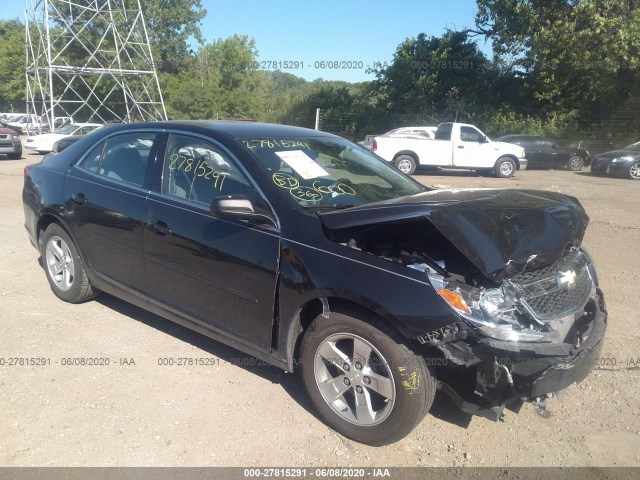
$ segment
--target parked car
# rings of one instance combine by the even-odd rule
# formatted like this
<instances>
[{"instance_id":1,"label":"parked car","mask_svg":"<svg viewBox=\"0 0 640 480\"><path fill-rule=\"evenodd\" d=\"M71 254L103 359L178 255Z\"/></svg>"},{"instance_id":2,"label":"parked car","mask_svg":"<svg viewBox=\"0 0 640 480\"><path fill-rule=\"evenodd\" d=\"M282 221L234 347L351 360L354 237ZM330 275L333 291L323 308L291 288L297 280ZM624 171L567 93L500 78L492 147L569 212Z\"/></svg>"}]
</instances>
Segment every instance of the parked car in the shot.
<instances>
[{"instance_id":1,"label":"parked car","mask_svg":"<svg viewBox=\"0 0 640 480\"><path fill-rule=\"evenodd\" d=\"M15 116L9 117L6 121L10 126L19 127L25 132L29 133L34 131L38 131L41 126L40 120L38 116L34 114L26 115L28 114L16 114Z\"/></svg>"},{"instance_id":2,"label":"parked car","mask_svg":"<svg viewBox=\"0 0 640 480\"><path fill-rule=\"evenodd\" d=\"M385 133L384 135L397 136L411 136L415 135L431 139L434 139L438 126L413 126L411 127L404 127L393 129Z\"/></svg>"},{"instance_id":3,"label":"parked car","mask_svg":"<svg viewBox=\"0 0 640 480\"><path fill-rule=\"evenodd\" d=\"M498 420L505 406L520 399L536 402L542 409L549 396L586 377L598 359L606 327L607 314L592 259L580 245L589 219L576 198L549 191L480 189L431 191L366 150L342 138L324 132L288 126L241 122L183 121L105 126L60 152L25 168L23 195L26 228L31 242L40 252L45 273L55 295L70 303L86 302L103 290L289 371L299 371L313 404L327 424L347 437L372 445L388 444L407 435L427 414L438 388L464 410Z\"/></svg>"},{"instance_id":4,"label":"parked car","mask_svg":"<svg viewBox=\"0 0 640 480\"><path fill-rule=\"evenodd\" d=\"M640 142L636 142L623 148L624 149L602 153L595 156L591 165L591 172L594 174L601 174L625 177L636 180L640 180Z\"/></svg>"},{"instance_id":5,"label":"parked car","mask_svg":"<svg viewBox=\"0 0 640 480\"><path fill-rule=\"evenodd\" d=\"M52 151L55 142L69 135L84 135L103 125L95 123L77 123L63 126L54 133L42 134L29 137L25 141L25 148L33 150L39 153L47 153Z\"/></svg>"},{"instance_id":6,"label":"parked car","mask_svg":"<svg viewBox=\"0 0 640 480\"><path fill-rule=\"evenodd\" d=\"M69 135L62 138L56 141L53 145L52 152L54 153L58 153L62 151L86 135Z\"/></svg>"},{"instance_id":7,"label":"parked car","mask_svg":"<svg viewBox=\"0 0 640 480\"><path fill-rule=\"evenodd\" d=\"M20 140L19 135L12 129L8 128L0 127L0 154L5 154L11 159L20 159L22 156L22 144Z\"/></svg>"},{"instance_id":8,"label":"parked car","mask_svg":"<svg viewBox=\"0 0 640 480\"><path fill-rule=\"evenodd\" d=\"M433 139L438 128L434 126L418 126L414 127L404 127L391 130L381 136L387 136L408 138L422 138ZM373 151L373 143L377 135L366 135L364 141L358 143L368 149Z\"/></svg>"},{"instance_id":9,"label":"parked car","mask_svg":"<svg viewBox=\"0 0 640 480\"><path fill-rule=\"evenodd\" d=\"M513 176L517 170L523 170L527 168L524 148L509 143L493 142L475 126L461 123L443 123L438 126L434 140L412 136L408 137L385 135L374 138L373 150L376 154L388 161L394 163L398 169L407 174L413 174L418 165L452 168L469 169L492 173L499 177L505 178Z\"/></svg>"},{"instance_id":10,"label":"parked car","mask_svg":"<svg viewBox=\"0 0 640 480\"><path fill-rule=\"evenodd\" d=\"M54 126L53 131L55 132L64 126L70 124L75 123L72 117L64 116L55 117L54 122ZM39 130L39 134L52 133L48 123L48 119L45 117L41 117L41 126Z\"/></svg>"},{"instance_id":11,"label":"parked car","mask_svg":"<svg viewBox=\"0 0 640 480\"><path fill-rule=\"evenodd\" d=\"M533 135L507 135L497 139L497 141L505 142L514 144L524 147L529 169L566 168L575 171L579 171L585 166L589 166L591 162L591 157L588 151L580 148L562 147L553 142L545 137Z\"/></svg>"},{"instance_id":12,"label":"parked car","mask_svg":"<svg viewBox=\"0 0 640 480\"><path fill-rule=\"evenodd\" d=\"M0 120L0 128L2 128L9 129L13 131L18 135L22 135L23 134L22 127L12 126L5 122Z\"/></svg>"}]
</instances>

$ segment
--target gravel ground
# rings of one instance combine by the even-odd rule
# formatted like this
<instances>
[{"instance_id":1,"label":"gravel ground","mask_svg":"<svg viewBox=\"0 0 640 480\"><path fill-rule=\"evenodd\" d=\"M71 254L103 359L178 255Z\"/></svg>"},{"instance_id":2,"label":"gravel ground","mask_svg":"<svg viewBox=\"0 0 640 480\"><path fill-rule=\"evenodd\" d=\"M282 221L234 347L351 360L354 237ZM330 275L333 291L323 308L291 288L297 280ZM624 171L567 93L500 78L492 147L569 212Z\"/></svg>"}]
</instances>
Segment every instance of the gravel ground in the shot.
<instances>
[{"instance_id":1,"label":"gravel ground","mask_svg":"<svg viewBox=\"0 0 640 480\"><path fill-rule=\"evenodd\" d=\"M508 411L503 423L459 413L446 398L438 397L430 413L412 434L396 444L377 448L355 443L333 432L319 420L306 398L299 376L283 372L106 294L83 305L69 305L55 298L38 263L38 253L30 244L24 229L21 196L24 166L41 158L30 154L15 162L0 156L0 278L0 364L0 434L0 466L447 466L640 466L640 358L636 285L640 284L640 215L640 181L592 177L588 172L527 171L507 180L482 177L466 172L422 172L416 177L425 184L447 187L541 188L577 196L592 219L584 243L596 260L610 318L602 364L582 383L569 388L563 401L550 401L547 417L540 416L533 405L524 405L518 414ZM158 362L167 357L208 358L210 366L161 366ZM109 366L63 366L68 357L108 358ZM40 366L8 366L11 357L43 357L47 364Z\"/></svg>"}]
</instances>

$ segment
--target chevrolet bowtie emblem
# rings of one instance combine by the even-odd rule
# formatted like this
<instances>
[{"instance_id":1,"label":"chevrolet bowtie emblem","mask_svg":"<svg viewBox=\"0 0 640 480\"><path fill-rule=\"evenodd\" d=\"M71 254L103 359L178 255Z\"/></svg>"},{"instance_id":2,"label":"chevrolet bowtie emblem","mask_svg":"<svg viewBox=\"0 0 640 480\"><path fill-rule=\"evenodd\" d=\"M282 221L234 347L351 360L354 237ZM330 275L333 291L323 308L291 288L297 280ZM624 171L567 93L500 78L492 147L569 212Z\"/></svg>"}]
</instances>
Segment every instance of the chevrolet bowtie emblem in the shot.
<instances>
[{"instance_id":1,"label":"chevrolet bowtie emblem","mask_svg":"<svg viewBox=\"0 0 640 480\"><path fill-rule=\"evenodd\" d=\"M560 276L556 278L559 287L564 287L568 289L575 287L576 283L576 278L577 276L575 272L571 270L564 272L560 272Z\"/></svg>"}]
</instances>

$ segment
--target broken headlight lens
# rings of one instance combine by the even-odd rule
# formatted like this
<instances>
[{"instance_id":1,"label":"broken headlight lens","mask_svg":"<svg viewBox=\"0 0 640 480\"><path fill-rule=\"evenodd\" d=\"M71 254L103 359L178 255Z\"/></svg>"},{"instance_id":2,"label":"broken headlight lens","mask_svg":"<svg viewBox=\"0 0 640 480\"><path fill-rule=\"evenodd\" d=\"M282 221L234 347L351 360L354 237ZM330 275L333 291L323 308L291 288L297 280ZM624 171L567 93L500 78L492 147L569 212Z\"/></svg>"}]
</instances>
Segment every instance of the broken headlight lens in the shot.
<instances>
[{"instance_id":1,"label":"broken headlight lens","mask_svg":"<svg viewBox=\"0 0 640 480\"><path fill-rule=\"evenodd\" d=\"M505 341L538 341L549 337L543 333L529 328L519 321L518 316L517 301L511 293L503 287L493 289L475 288L456 281L449 281L440 276L431 274L429 278L436 291L450 307L467 320L481 332L490 337Z\"/></svg>"}]
</instances>

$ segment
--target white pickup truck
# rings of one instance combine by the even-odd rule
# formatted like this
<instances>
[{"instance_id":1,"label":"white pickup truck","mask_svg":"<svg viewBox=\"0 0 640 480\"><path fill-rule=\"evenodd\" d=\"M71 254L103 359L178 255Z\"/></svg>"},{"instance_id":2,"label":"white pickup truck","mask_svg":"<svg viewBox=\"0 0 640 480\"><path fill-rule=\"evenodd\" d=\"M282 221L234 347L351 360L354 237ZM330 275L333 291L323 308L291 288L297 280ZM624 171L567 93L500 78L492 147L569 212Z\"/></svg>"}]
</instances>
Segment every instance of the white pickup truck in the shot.
<instances>
[{"instance_id":1,"label":"white pickup truck","mask_svg":"<svg viewBox=\"0 0 640 480\"><path fill-rule=\"evenodd\" d=\"M457 123L443 123L439 125L433 140L418 138L401 138L390 136L379 136L374 139L373 150L377 155L388 161L394 163L404 174L413 174L418 165L476 170L485 173L492 173L499 177L505 178L513 176L516 170L525 170L527 165L524 149L518 145L492 141L476 127L472 125Z\"/></svg>"}]
</instances>

